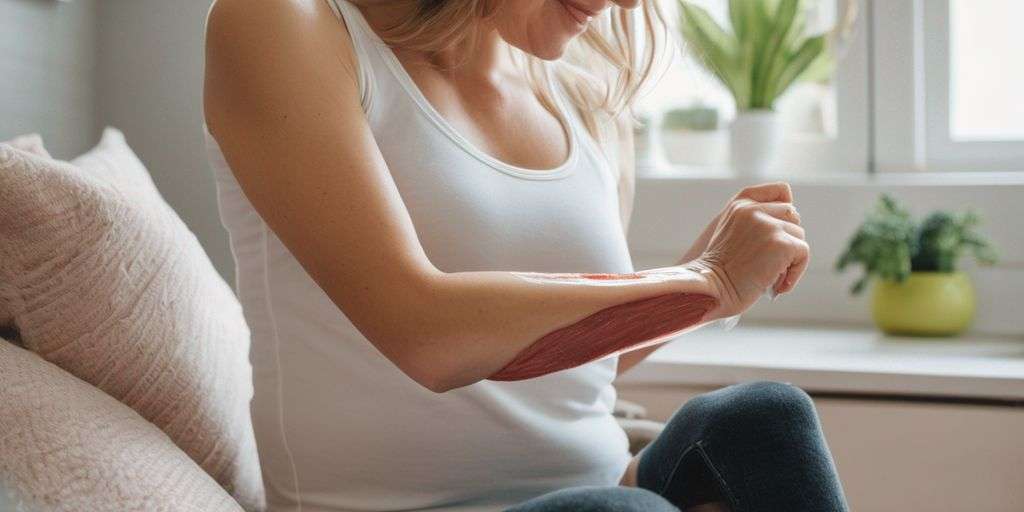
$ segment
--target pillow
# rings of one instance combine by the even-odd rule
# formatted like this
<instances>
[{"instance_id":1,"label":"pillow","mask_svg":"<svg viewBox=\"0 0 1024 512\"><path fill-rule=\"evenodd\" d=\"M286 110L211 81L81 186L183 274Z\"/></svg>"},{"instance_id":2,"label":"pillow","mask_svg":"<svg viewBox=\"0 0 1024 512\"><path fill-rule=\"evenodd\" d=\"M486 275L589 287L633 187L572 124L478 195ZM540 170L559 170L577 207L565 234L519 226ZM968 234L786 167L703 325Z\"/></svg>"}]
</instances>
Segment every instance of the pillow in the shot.
<instances>
[{"instance_id":1,"label":"pillow","mask_svg":"<svg viewBox=\"0 0 1024 512\"><path fill-rule=\"evenodd\" d=\"M0 339L0 459L0 510L54 511L58 512L185 511L240 512L240 508L218 484L170 441L166 435L123 404L29 352Z\"/></svg>"},{"instance_id":2,"label":"pillow","mask_svg":"<svg viewBox=\"0 0 1024 512\"><path fill-rule=\"evenodd\" d=\"M39 134L31 134L18 137L9 142L13 146L18 149L41 156L50 157L50 156L44 146L42 138Z\"/></svg>"},{"instance_id":3,"label":"pillow","mask_svg":"<svg viewBox=\"0 0 1024 512\"><path fill-rule=\"evenodd\" d=\"M214 269L195 237L158 193L145 168L126 144L120 131L107 129L98 147L68 164L0 143L0 321L8 320L19 333L22 346L127 405L163 431L249 511L264 508L264 497L249 408L253 390L248 356L249 332L236 296Z\"/></svg>"}]
</instances>

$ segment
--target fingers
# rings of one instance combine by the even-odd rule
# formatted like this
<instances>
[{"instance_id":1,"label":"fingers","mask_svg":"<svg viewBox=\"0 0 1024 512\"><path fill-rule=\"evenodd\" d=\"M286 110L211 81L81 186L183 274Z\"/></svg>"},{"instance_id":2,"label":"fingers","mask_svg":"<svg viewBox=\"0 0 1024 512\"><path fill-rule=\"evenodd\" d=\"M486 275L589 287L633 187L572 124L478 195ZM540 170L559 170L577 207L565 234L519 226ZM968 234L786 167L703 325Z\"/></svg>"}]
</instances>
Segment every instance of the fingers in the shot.
<instances>
[{"instance_id":1,"label":"fingers","mask_svg":"<svg viewBox=\"0 0 1024 512\"><path fill-rule=\"evenodd\" d=\"M749 199L758 202L776 202L793 203L793 196L791 188L788 183L780 182L774 182L744 188L734 199Z\"/></svg>"},{"instance_id":2,"label":"fingers","mask_svg":"<svg viewBox=\"0 0 1024 512\"><path fill-rule=\"evenodd\" d=\"M806 241L806 234L805 229L801 226L787 222L780 222L781 226L784 231L793 237L798 239L802 241Z\"/></svg>"},{"instance_id":3,"label":"fingers","mask_svg":"<svg viewBox=\"0 0 1024 512\"><path fill-rule=\"evenodd\" d=\"M756 203L745 199L743 203L738 203L737 209L740 215L747 215L755 217L759 215L768 217L773 222L779 224L786 232L795 237L802 240L806 239L805 231L801 225L801 217L799 213L792 204L776 202L772 203Z\"/></svg>"},{"instance_id":4,"label":"fingers","mask_svg":"<svg viewBox=\"0 0 1024 512\"><path fill-rule=\"evenodd\" d=\"M792 254L792 262L787 270L781 282L776 284L775 290L777 294L787 293L794 289L806 271L810 260L810 248L806 241L791 236L790 250Z\"/></svg>"},{"instance_id":5,"label":"fingers","mask_svg":"<svg viewBox=\"0 0 1024 512\"><path fill-rule=\"evenodd\" d=\"M801 222L801 217L797 209L792 203L778 202L772 202L768 203L758 203L751 206L766 213L774 218L800 226Z\"/></svg>"}]
</instances>

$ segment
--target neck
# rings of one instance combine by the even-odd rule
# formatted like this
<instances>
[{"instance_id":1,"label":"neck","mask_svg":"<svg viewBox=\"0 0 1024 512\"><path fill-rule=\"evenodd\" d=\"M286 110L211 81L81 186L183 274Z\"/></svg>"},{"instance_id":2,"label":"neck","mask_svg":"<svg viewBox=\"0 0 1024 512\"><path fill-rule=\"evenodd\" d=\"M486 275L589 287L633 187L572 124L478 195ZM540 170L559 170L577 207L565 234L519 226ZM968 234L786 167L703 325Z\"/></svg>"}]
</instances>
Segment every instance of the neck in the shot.
<instances>
[{"instance_id":1,"label":"neck","mask_svg":"<svg viewBox=\"0 0 1024 512\"><path fill-rule=\"evenodd\" d=\"M393 50L407 64L427 64L445 71L445 74L463 76L492 77L500 73L507 61L506 43L502 40L494 27L481 22L475 29L477 33L452 47L430 52L418 51L399 48ZM373 2L359 7L370 26L379 34L388 27L395 26L399 21L407 18L415 7L414 2Z\"/></svg>"}]
</instances>

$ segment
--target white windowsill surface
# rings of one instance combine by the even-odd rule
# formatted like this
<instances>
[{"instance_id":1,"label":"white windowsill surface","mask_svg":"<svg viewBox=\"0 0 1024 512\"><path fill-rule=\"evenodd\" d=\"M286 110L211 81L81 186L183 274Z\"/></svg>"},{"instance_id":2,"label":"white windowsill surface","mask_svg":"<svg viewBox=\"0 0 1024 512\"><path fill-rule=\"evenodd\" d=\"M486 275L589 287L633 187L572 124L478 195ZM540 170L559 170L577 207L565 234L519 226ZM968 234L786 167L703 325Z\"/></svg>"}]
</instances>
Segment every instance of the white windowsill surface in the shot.
<instances>
[{"instance_id":1,"label":"white windowsill surface","mask_svg":"<svg viewBox=\"0 0 1024 512\"><path fill-rule=\"evenodd\" d=\"M915 187L972 186L1024 186L1024 169L1019 172L983 172L966 170L961 172L878 172L874 173L856 172L835 172L776 174L753 177L740 177L728 171L703 170L698 168L667 168L656 170L640 170L637 179L650 182L667 181L684 181L728 184L753 182L784 181L794 184L814 186L882 186Z\"/></svg>"},{"instance_id":2,"label":"white windowsill surface","mask_svg":"<svg viewBox=\"0 0 1024 512\"><path fill-rule=\"evenodd\" d=\"M812 327L742 325L731 331L713 327L687 334L656 351L645 362L623 375L618 382L625 385L642 384L718 387L749 380L773 380L790 382L811 392L865 395L911 396L956 399L985 399L1024 401L1024 339L989 337L968 334L960 338L917 338L887 337L870 328Z\"/></svg>"}]
</instances>

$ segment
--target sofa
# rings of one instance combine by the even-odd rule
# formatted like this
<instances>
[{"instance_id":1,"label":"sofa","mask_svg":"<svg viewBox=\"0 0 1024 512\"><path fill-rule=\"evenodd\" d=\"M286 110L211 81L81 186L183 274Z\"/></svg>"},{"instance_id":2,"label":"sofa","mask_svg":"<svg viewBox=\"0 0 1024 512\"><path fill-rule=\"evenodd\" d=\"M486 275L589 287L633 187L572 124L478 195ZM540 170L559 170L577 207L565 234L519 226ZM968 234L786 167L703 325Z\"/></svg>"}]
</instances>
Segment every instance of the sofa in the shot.
<instances>
[{"instance_id":1,"label":"sofa","mask_svg":"<svg viewBox=\"0 0 1024 512\"><path fill-rule=\"evenodd\" d=\"M51 158L39 136L25 136L0 145L0 511L260 511L266 507L249 408L253 391L248 356L250 337L241 308L230 286L219 276L194 235L161 196L145 167L117 129L107 128L96 148L68 162ZM635 451L657 435L661 425L643 419L643 407L622 403L617 412Z\"/></svg>"}]
</instances>

